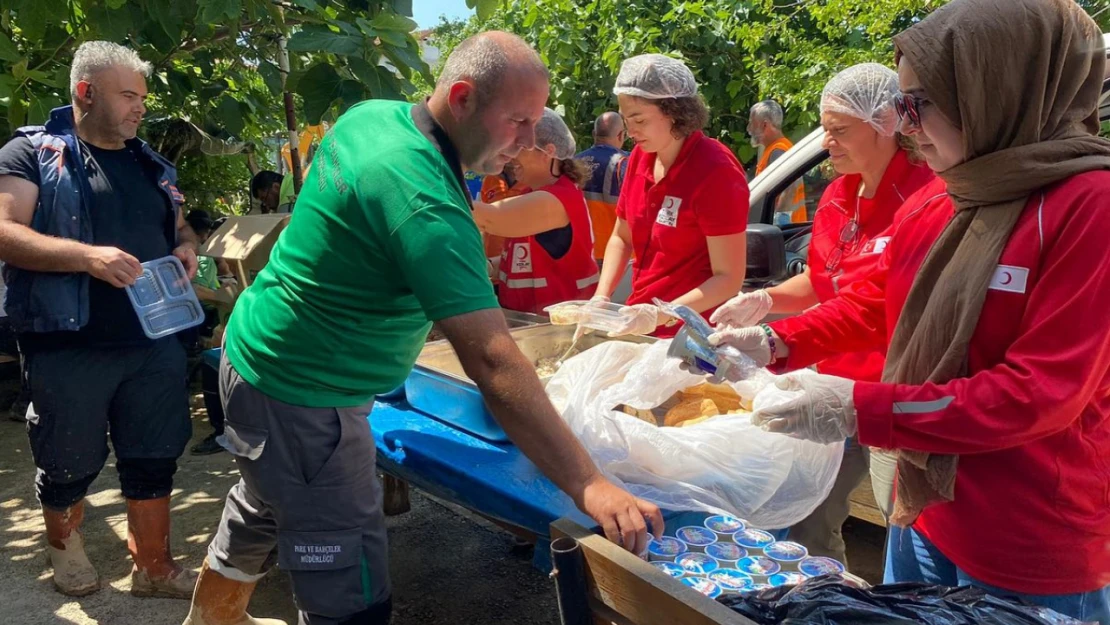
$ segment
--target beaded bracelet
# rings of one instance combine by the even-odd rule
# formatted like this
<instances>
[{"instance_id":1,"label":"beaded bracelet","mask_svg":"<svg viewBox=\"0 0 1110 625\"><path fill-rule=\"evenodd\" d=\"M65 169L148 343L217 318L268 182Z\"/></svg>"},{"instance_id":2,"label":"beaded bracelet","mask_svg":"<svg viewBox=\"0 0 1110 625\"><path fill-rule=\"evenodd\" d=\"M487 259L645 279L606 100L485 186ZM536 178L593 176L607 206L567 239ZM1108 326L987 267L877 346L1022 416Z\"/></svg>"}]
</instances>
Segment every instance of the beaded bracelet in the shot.
<instances>
[{"instance_id":1,"label":"beaded bracelet","mask_svg":"<svg viewBox=\"0 0 1110 625\"><path fill-rule=\"evenodd\" d=\"M777 348L775 335L770 327L766 324L760 324L760 327L768 338L770 357L771 364L777 361Z\"/></svg>"}]
</instances>

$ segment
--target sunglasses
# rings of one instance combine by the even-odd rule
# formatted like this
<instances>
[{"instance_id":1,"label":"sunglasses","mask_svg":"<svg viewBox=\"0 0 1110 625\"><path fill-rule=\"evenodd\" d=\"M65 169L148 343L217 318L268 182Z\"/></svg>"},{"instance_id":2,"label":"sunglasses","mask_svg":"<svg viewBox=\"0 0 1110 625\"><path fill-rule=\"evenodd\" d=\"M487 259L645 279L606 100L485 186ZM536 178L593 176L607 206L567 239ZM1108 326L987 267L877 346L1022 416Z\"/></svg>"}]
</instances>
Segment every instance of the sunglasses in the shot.
<instances>
[{"instance_id":1,"label":"sunglasses","mask_svg":"<svg viewBox=\"0 0 1110 625\"><path fill-rule=\"evenodd\" d=\"M893 98L893 102L896 112L900 119L908 121L911 127L921 129L921 117L920 108L929 101L925 98L905 93L900 93Z\"/></svg>"},{"instance_id":2,"label":"sunglasses","mask_svg":"<svg viewBox=\"0 0 1110 625\"><path fill-rule=\"evenodd\" d=\"M854 246L859 234L859 225L857 220L853 218L841 230L837 247L830 256L826 264L826 271L831 274L837 271L849 247Z\"/></svg>"}]
</instances>

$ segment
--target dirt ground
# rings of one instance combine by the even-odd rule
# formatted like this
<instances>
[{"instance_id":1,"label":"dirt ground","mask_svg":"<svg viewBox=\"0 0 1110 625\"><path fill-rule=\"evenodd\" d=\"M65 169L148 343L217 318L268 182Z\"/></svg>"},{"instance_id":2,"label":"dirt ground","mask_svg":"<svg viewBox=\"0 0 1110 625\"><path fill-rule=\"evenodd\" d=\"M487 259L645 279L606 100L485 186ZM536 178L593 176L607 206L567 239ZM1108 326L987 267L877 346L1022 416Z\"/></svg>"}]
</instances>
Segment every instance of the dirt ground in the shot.
<instances>
[{"instance_id":1,"label":"dirt ground","mask_svg":"<svg viewBox=\"0 0 1110 625\"><path fill-rule=\"evenodd\" d=\"M8 421L5 413L0 421L0 581L0 622L12 625L76 624L81 625L179 625L187 613L187 602L161 599L138 599L130 596L130 562L126 549L126 506L119 493L113 458L94 484L88 497L84 531L88 554L102 576L103 587L97 594L75 600L54 592L44 545L44 528L33 486L34 470L23 425ZM529 554L513 554L509 535L481 519L413 491L411 512L388 519L396 625L468 625L554 625L559 621L552 582L532 567ZM172 501L174 527L171 541L177 558L185 567L199 568L219 520L225 494L239 477L231 456L223 453L199 458L186 454L181 460ZM845 530L854 571L870 581L879 582L882 530L863 522L850 521ZM276 569L260 583L251 604L252 615L282 618L293 624L297 621L287 577ZM194 402L194 444L210 432L198 395Z\"/></svg>"}]
</instances>

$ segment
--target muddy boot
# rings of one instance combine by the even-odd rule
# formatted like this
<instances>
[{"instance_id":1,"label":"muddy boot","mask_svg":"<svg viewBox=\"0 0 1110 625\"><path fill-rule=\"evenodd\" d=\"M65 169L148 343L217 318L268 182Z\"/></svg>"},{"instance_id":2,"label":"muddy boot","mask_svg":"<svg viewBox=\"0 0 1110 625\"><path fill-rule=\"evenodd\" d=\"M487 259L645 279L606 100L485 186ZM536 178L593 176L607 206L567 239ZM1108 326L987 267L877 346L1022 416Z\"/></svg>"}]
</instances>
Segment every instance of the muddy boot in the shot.
<instances>
[{"instance_id":1,"label":"muddy boot","mask_svg":"<svg viewBox=\"0 0 1110 625\"><path fill-rule=\"evenodd\" d=\"M288 625L283 621L275 619L253 618L245 612L257 582L240 582L225 577L210 569L206 558L203 565L193 598L192 605L183 625Z\"/></svg>"},{"instance_id":2,"label":"muddy boot","mask_svg":"<svg viewBox=\"0 0 1110 625\"><path fill-rule=\"evenodd\" d=\"M78 597L88 595L99 590L99 576L85 554L82 536L79 529L84 516L84 502L82 501L63 511L53 510L44 506L43 510L48 544L47 551L54 570L53 579L56 589L63 594Z\"/></svg>"},{"instance_id":3,"label":"muddy boot","mask_svg":"<svg viewBox=\"0 0 1110 625\"><path fill-rule=\"evenodd\" d=\"M169 496L158 499L148 500L127 500L128 512L128 547L134 563L131 594L137 597L152 597L190 599L197 579L196 573L183 568L173 561L169 545Z\"/></svg>"}]
</instances>

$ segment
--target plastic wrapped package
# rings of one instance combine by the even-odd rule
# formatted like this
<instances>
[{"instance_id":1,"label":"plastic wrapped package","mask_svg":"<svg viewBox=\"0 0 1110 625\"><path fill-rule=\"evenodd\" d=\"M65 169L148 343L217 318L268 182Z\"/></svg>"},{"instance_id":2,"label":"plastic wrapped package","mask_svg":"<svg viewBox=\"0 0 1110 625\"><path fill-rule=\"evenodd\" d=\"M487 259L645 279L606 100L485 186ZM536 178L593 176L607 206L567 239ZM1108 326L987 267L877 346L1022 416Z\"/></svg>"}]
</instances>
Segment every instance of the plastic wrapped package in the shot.
<instances>
[{"instance_id":1,"label":"plastic wrapped package","mask_svg":"<svg viewBox=\"0 0 1110 625\"><path fill-rule=\"evenodd\" d=\"M670 510L694 510L741 517L760 527L787 527L805 518L829 494L842 458L843 444L823 445L766 432L750 423L750 413L723 414L687 427L663 427L623 412L618 405L646 411L663 404L678 392L703 384L706 378L681 370L678 361L667 357L669 340L647 345L616 341L605 343L567 360L548 384L547 391L557 409L603 471L633 493ZM765 371L743 383L730 385L742 397L751 397L774 378Z\"/></svg>"}]
</instances>

